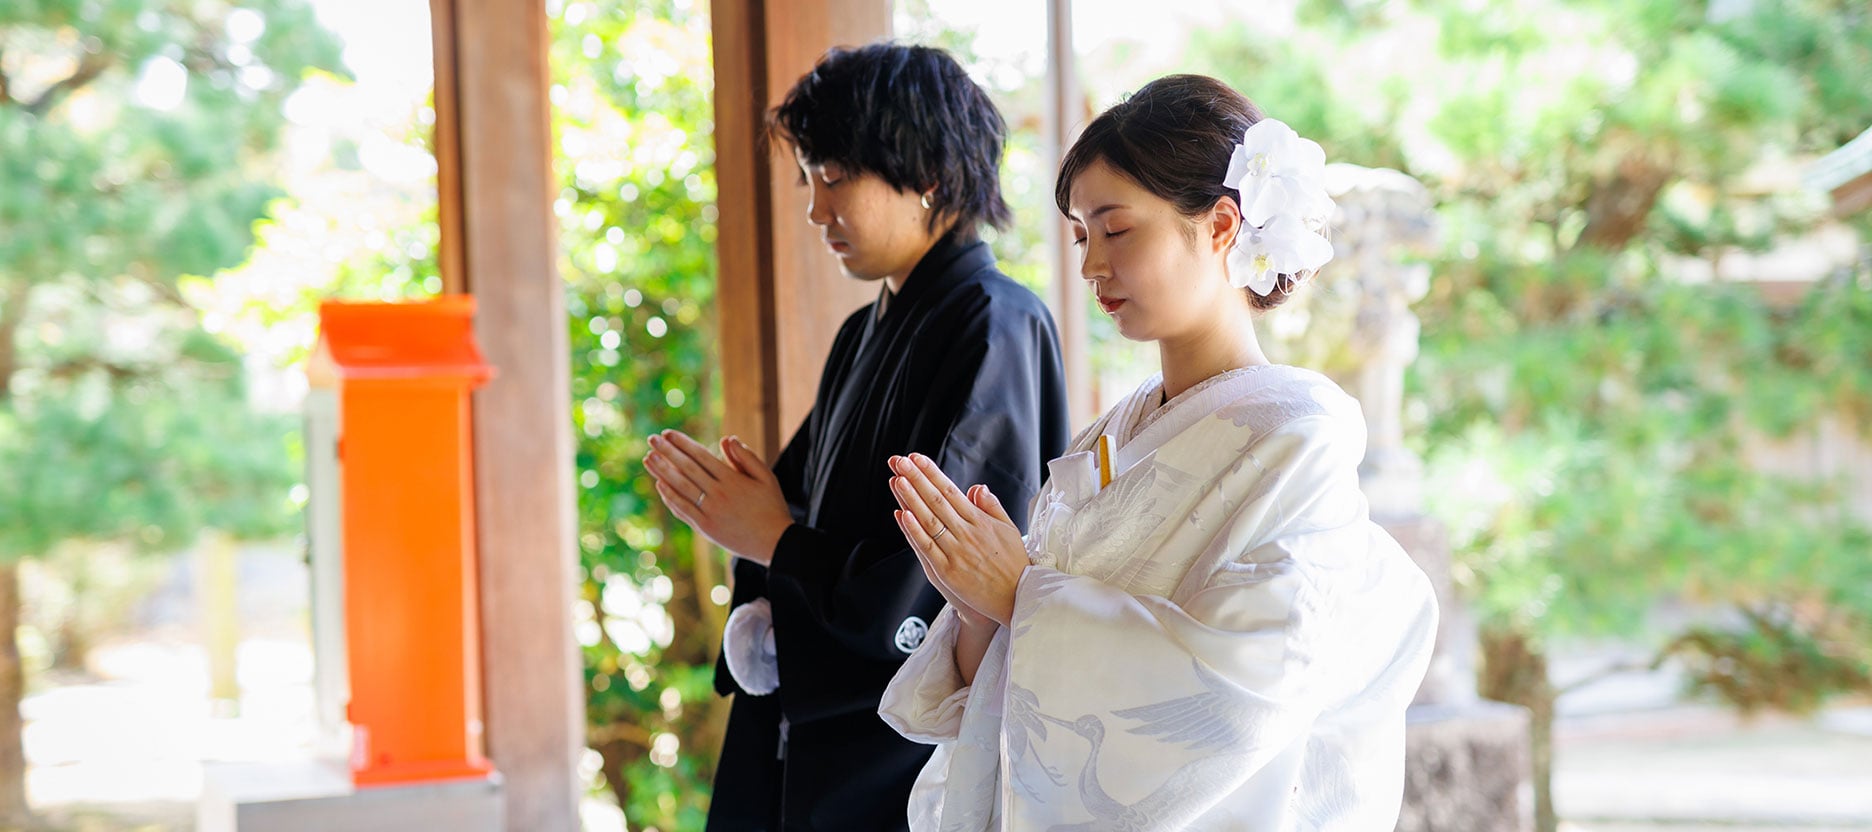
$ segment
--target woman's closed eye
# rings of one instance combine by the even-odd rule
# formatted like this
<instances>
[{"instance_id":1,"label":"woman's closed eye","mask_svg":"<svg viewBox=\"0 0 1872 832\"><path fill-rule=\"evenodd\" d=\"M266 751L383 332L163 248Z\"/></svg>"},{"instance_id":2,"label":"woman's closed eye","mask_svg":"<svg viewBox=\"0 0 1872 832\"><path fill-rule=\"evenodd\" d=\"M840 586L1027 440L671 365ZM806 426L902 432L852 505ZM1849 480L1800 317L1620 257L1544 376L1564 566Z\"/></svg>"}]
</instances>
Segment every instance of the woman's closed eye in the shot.
<instances>
[{"instance_id":1,"label":"woman's closed eye","mask_svg":"<svg viewBox=\"0 0 1872 832\"><path fill-rule=\"evenodd\" d=\"M1131 229L1121 229L1117 230L1107 231L1103 233L1104 239L1113 239L1126 233ZM1075 234L1072 245L1079 246L1085 245L1088 237L1083 234Z\"/></svg>"}]
</instances>

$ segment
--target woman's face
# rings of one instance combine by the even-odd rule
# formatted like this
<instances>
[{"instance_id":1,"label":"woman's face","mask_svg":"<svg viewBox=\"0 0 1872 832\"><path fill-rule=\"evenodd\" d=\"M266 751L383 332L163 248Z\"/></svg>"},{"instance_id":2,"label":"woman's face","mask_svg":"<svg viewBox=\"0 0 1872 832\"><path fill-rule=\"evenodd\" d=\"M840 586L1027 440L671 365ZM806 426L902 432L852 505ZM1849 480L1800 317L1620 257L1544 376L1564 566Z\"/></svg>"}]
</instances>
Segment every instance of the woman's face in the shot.
<instances>
[{"instance_id":1,"label":"woman's face","mask_svg":"<svg viewBox=\"0 0 1872 832\"><path fill-rule=\"evenodd\" d=\"M875 174L854 174L835 162L816 164L795 155L809 190L808 221L821 230L822 237L848 276L861 280L907 276L939 235L929 229L930 212L921 206L921 193L897 190Z\"/></svg>"},{"instance_id":2,"label":"woman's face","mask_svg":"<svg viewBox=\"0 0 1872 832\"><path fill-rule=\"evenodd\" d=\"M1210 216L1191 221L1166 200L1150 193L1100 160L1083 170L1070 185L1068 221L1081 259L1081 275L1090 282L1102 309L1111 316L1123 337L1139 341L1176 340L1231 321L1246 301L1240 290L1229 285L1226 275L1226 251L1241 223L1232 201L1222 199Z\"/></svg>"}]
</instances>

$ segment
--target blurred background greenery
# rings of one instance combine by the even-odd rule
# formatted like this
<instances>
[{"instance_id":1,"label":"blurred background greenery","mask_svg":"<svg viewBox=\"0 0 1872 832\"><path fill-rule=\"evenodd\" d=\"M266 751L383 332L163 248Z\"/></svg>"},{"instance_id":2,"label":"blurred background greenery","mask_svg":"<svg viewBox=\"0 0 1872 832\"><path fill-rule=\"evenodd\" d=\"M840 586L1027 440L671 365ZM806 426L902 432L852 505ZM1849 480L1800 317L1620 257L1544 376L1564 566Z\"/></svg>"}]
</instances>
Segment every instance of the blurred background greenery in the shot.
<instances>
[{"instance_id":1,"label":"blurred background greenery","mask_svg":"<svg viewBox=\"0 0 1872 832\"><path fill-rule=\"evenodd\" d=\"M1542 827L1558 823L1548 787L1557 697L1599 675L1554 672L1556 644L1606 638L1631 648L1605 671L1671 665L1697 696L1745 711L1806 712L1872 690L1872 474L1810 460L1872 458L1872 210L1839 213L1803 176L1872 125L1872 13L1848 0L1296 0L1282 3L1198 3L1139 22L1121 3L1080 2L1086 114L1166 71L1206 72L1229 82L1344 162L1402 170L1430 189L1441 226L1422 318L1422 354L1408 375L1407 438L1427 464L1432 511L1452 529L1458 584L1482 625L1478 682L1483 694L1532 708ZM291 540L302 504L295 367L309 348L320 297L419 298L438 292L425 18L404 10L368 42L365 4L286 0L9 0L0 12L0 627L21 635L0 641L0 813L19 818L27 807L19 712L27 678L83 666L87 643L134 625L126 613L158 580L150 571L210 528L226 539ZM667 427L712 437L721 416L714 357L715 224L709 19L700 0L549 0L559 234L570 333L581 566L577 630L586 670L590 786L640 828L700 830L724 712L709 683L727 595L720 556L662 510L640 468L646 434ZM1014 131L1003 175L1018 223L991 240L1009 273L1041 290L1050 278L1051 172L1042 156L1043 6L900 0L898 37L951 48L1000 102ZM1122 394L1151 363L1087 308L1101 398ZM1295 360L1331 353L1297 318L1272 322Z\"/></svg>"}]
</instances>

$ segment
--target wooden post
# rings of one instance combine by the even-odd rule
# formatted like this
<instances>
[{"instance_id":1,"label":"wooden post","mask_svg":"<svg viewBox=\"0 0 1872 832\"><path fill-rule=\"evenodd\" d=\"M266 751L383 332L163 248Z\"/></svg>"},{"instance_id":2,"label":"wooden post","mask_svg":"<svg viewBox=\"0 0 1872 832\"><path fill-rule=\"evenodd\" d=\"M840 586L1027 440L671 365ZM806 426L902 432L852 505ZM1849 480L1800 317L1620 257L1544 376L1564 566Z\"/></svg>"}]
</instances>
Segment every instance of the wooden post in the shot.
<instances>
[{"instance_id":1,"label":"wooden post","mask_svg":"<svg viewBox=\"0 0 1872 832\"><path fill-rule=\"evenodd\" d=\"M784 147L769 148L761 138L766 112L832 46L859 46L889 36L890 10L888 0L714 0L713 7L719 251L718 313L721 319L725 432L738 435L771 459L810 409L823 363L840 323L855 309L875 298L880 285L846 279L806 218L807 194L797 185L798 169Z\"/></svg>"},{"instance_id":2,"label":"wooden post","mask_svg":"<svg viewBox=\"0 0 1872 832\"><path fill-rule=\"evenodd\" d=\"M455 0L430 0L431 10L432 58L434 66L433 106L435 115L433 147L437 165L438 221L441 231L438 242L437 258L444 293L454 294L467 292L463 282L466 276L462 261L463 253L462 185L459 92L457 80L457 38Z\"/></svg>"},{"instance_id":3,"label":"wooden post","mask_svg":"<svg viewBox=\"0 0 1872 832\"><path fill-rule=\"evenodd\" d=\"M1089 356L1088 311L1088 289L1079 272L1079 253L1073 245L1065 223L1052 203L1052 174L1056 174L1065 153L1082 128L1086 109L1083 93L1078 82L1072 35L1072 0L1047 0L1048 22L1048 100L1045 145L1049 187L1042 189L1049 197L1045 206L1047 237L1051 249L1055 252L1051 291L1048 298L1059 329L1071 420L1075 428L1090 423L1098 414Z\"/></svg>"},{"instance_id":4,"label":"wooden post","mask_svg":"<svg viewBox=\"0 0 1872 832\"><path fill-rule=\"evenodd\" d=\"M763 6L762 0L714 0L711 11L715 89L714 106L718 203L718 273L717 296L725 410L723 432L737 435L771 459L784 441L780 435L774 288L772 201L767 186L772 165L760 131L768 101Z\"/></svg>"},{"instance_id":5,"label":"wooden post","mask_svg":"<svg viewBox=\"0 0 1872 832\"><path fill-rule=\"evenodd\" d=\"M1872 207L1872 172L1867 172L1837 186L1830 191L1833 202L1832 214L1836 217L1844 219Z\"/></svg>"},{"instance_id":6,"label":"wooden post","mask_svg":"<svg viewBox=\"0 0 1872 832\"><path fill-rule=\"evenodd\" d=\"M477 338L497 377L474 395L474 434L487 752L505 780L506 829L575 831L579 826L575 761L584 744L581 673L571 625L576 563L568 343L561 281L555 269L546 13L539 0L431 0L436 57L437 155L441 176L441 252L445 286L478 297Z\"/></svg>"},{"instance_id":7,"label":"wooden post","mask_svg":"<svg viewBox=\"0 0 1872 832\"><path fill-rule=\"evenodd\" d=\"M198 557L201 578L200 587L210 670L210 694L213 710L217 716L235 716L239 714L241 697L238 679L239 617L238 602L238 553L233 538L215 529L202 537Z\"/></svg>"}]
</instances>

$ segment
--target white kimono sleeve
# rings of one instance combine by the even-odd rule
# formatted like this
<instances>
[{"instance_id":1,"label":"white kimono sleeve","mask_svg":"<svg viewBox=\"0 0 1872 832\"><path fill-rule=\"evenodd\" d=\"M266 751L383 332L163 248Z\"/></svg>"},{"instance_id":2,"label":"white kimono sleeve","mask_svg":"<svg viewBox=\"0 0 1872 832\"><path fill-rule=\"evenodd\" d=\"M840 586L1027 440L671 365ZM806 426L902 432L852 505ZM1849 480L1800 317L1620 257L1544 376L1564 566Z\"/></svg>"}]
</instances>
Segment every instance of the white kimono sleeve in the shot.
<instances>
[{"instance_id":1,"label":"white kimono sleeve","mask_svg":"<svg viewBox=\"0 0 1872 832\"><path fill-rule=\"evenodd\" d=\"M1338 771L1369 770L1354 759L1340 767L1333 754L1362 755L1362 737L1342 744L1319 733L1322 710L1369 707L1371 713L1394 710L1400 777L1402 712L1423 673L1436 621L1433 597L1424 576L1390 538L1368 520L1352 466L1319 438L1298 430L1259 446L1258 458L1281 477L1259 507L1245 506L1215 544L1235 554L1190 576L1199 583L1178 593L1181 604L1153 595L1133 595L1097 580L1038 566L1028 569L1017 592L1008 665L1008 703L1025 702L1023 719L1005 718L1012 778L1047 765L1065 768L1047 780L1028 776L1029 792L1016 798L1011 828L1027 828L1029 820L1059 821L1064 807L1075 805L1101 823L1127 818L1141 829L1179 829L1199 818L1233 817L1247 828L1290 829L1297 794L1311 800ZM1361 784L1351 784L1340 805L1322 810L1331 815L1362 814ZM1017 750L1035 748L1024 762Z\"/></svg>"},{"instance_id":2,"label":"white kimono sleeve","mask_svg":"<svg viewBox=\"0 0 1872 832\"><path fill-rule=\"evenodd\" d=\"M1196 818L1214 802L1231 794L1303 736L1323 704L1313 672L1319 640L1312 624L1320 599L1296 573L1275 577L1251 592L1236 585L1205 590L1185 610L1160 597L1130 595L1094 579L1035 566L1022 583L1009 674L1010 689L1020 691L1037 712L1051 716L1049 730L1078 733L1098 765L1098 780L1105 791L1131 791L1165 782L1166 776L1188 766L1195 782L1181 784L1182 805L1161 807ZM1168 817L1155 817L1167 828L1175 828Z\"/></svg>"},{"instance_id":3,"label":"white kimono sleeve","mask_svg":"<svg viewBox=\"0 0 1872 832\"><path fill-rule=\"evenodd\" d=\"M961 624L953 609L947 607L939 614L922 646L909 658L882 695L880 718L908 739L938 746L915 782L906 809L911 830L976 830L994 828L995 804L990 796L998 784L999 722L1005 690L1005 668L1010 633L1003 627L990 642L972 686L964 684L955 661L955 648ZM950 805L947 796L958 793L982 798Z\"/></svg>"},{"instance_id":4,"label":"white kimono sleeve","mask_svg":"<svg viewBox=\"0 0 1872 832\"><path fill-rule=\"evenodd\" d=\"M964 683L955 659L955 649L961 625L953 608L945 606L936 618L922 644L906 661L884 693L879 712L884 721L906 738L917 742L932 744L954 741L959 734L964 708L972 689Z\"/></svg>"}]
</instances>

